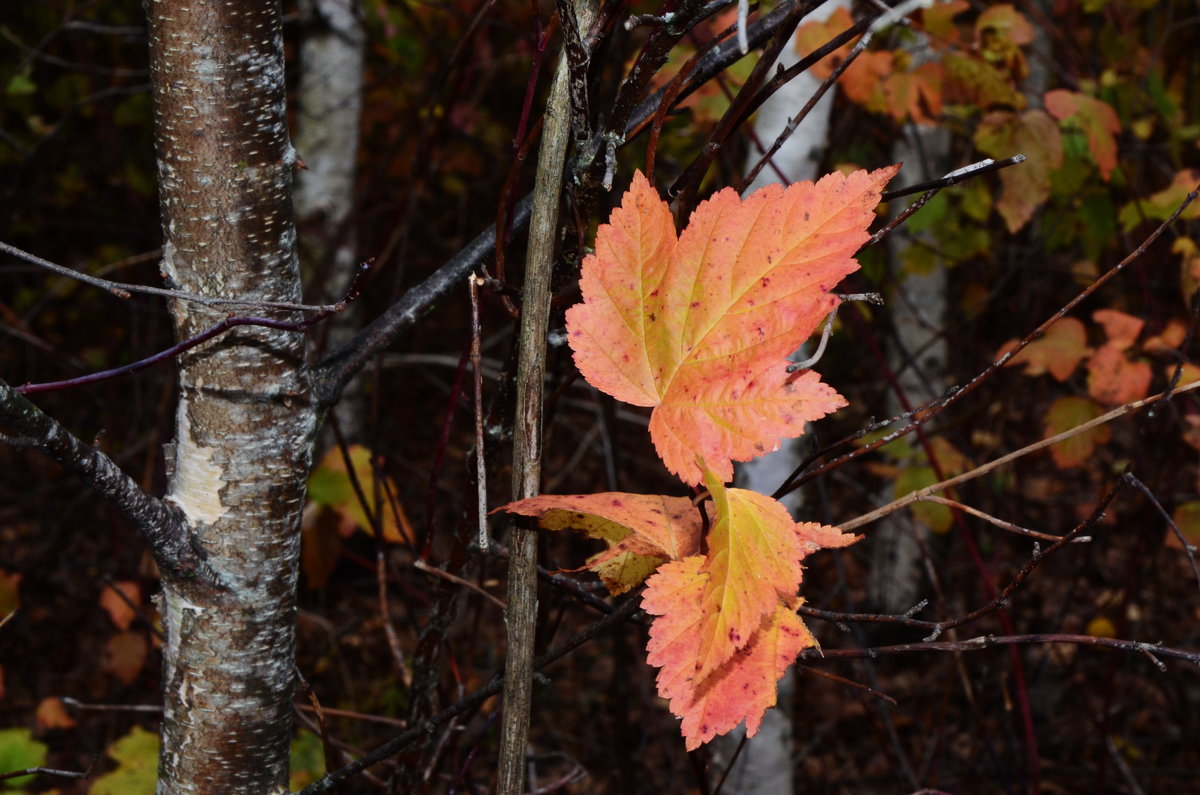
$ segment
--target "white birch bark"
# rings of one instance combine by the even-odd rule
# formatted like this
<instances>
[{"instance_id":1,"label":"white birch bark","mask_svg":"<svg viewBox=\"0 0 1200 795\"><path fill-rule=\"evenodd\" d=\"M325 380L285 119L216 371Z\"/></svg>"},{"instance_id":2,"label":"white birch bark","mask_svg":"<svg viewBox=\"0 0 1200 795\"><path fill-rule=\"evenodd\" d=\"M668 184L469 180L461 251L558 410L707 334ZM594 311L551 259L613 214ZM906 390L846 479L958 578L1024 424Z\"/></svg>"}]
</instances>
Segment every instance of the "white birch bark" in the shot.
<instances>
[{"instance_id":1,"label":"white birch bark","mask_svg":"<svg viewBox=\"0 0 1200 795\"><path fill-rule=\"evenodd\" d=\"M217 588L173 577L164 577L161 610L166 636L164 651L164 706L159 793L265 793L286 791L291 728L295 595L299 553L299 523L316 419L303 364L302 334L244 326L181 356L173 468L166 500L180 508L222 586ZM164 252L161 271L171 286L202 296L281 301L300 300L290 193L295 153L288 140L279 2L204 3L193 0L149 0L148 8ZM222 318L226 311L175 300L171 307L179 339L190 338Z\"/></svg>"},{"instance_id":2,"label":"white birch bark","mask_svg":"<svg viewBox=\"0 0 1200 795\"><path fill-rule=\"evenodd\" d=\"M900 265L907 242L903 236L894 234L887 239L896 280L895 288L886 298L893 333L886 347L889 368L895 373L909 407L915 407L939 396L947 386L948 346L942 334L946 318L947 273L939 262L927 274L908 273ZM871 567L867 595L872 604L887 612L904 612L921 599L923 549L929 530L915 521L907 510L890 515L877 523L867 537L871 548ZM950 137L945 129L910 126L907 137L901 137L893 148L893 161L904 163L896 187L938 178L950 170L948 160ZM886 411L888 417L906 410L896 394L889 390ZM880 496L885 503L893 498L890 484Z\"/></svg>"},{"instance_id":3,"label":"white birch bark","mask_svg":"<svg viewBox=\"0 0 1200 795\"><path fill-rule=\"evenodd\" d=\"M304 0L300 3L301 35L299 50L300 75L297 98L295 145L308 169L298 173L294 197L297 222L307 231L300 245L302 263L307 269L330 264L344 277L332 288L334 298L341 296L340 284L350 277L355 260L355 230L348 222L354 199L360 121L363 97L363 69L365 37L358 0Z\"/></svg>"}]
</instances>

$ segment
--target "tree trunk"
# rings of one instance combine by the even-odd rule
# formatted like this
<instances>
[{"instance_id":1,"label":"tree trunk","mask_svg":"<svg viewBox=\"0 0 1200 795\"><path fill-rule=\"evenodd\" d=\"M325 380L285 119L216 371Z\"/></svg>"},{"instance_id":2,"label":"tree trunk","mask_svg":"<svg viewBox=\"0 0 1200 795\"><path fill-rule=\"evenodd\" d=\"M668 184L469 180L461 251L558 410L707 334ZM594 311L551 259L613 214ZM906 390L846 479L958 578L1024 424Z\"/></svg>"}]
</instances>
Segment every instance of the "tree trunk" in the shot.
<instances>
[{"instance_id":1,"label":"tree trunk","mask_svg":"<svg viewBox=\"0 0 1200 795\"><path fill-rule=\"evenodd\" d=\"M164 578L161 611L167 638L164 650L164 710L159 792L262 793L287 791L293 673L295 592L299 553L299 524L317 414L310 401L300 333L243 326L181 356L176 434L167 500L180 508L222 585L218 589L171 577ZM267 301L299 301L299 284L291 203L292 170L295 157L287 135L281 17L278 1L207 3L194 0L150 0L148 4L161 212L164 238L163 275L174 287L202 296ZM227 312L192 302L172 302L177 338L189 338L220 320Z\"/></svg>"},{"instance_id":2,"label":"tree trunk","mask_svg":"<svg viewBox=\"0 0 1200 795\"><path fill-rule=\"evenodd\" d=\"M940 263L927 274L905 272L901 264L905 241L895 234L888 238L897 277L894 292L887 297L893 331L887 347L888 365L896 375L907 405L893 391L888 393L886 413L891 416L939 397L946 385L949 350L943 332L947 310L947 273ZM923 581L923 548L929 530L914 520L907 510L883 518L869 535L872 563L868 591L870 603L885 612L899 613L909 609L920 600ZM893 149L893 160L907 164L896 186L936 179L948 171L949 138L941 128L921 128L913 127L908 138L899 139ZM885 502L895 498L889 487L881 496Z\"/></svg>"}]
</instances>

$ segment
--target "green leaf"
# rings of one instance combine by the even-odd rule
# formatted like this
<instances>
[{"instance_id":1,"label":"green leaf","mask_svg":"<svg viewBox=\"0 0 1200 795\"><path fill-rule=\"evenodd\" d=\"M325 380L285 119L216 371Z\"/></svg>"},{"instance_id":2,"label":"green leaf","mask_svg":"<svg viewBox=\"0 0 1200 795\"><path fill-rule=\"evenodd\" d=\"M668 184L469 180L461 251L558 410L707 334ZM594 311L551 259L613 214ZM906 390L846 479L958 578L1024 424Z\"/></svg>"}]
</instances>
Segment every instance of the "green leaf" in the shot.
<instances>
[{"instance_id":1,"label":"green leaf","mask_svg":"<svg viewBox=\"0 0 1200 795\"><path fill-rule=\"evenodd\" d=\"M295 791L303 788L325 775L326 771L324 751L321 738L310 732L301 731L292 743L290 761L290 790Z\"/></svg>"},{"instance_id":2,"label":"green leaf","mask_svg":"<svg viewBox=\"0 0 1200 795\"><path fill-rule=\"evenodd\" d=\"M930 502L917 502L909 507L915 519L939 534L947 532L952 525L952 516L948 506ZM930 466L906 466L894 484L895 494L897 498L938 482L934 469Z\"/></svg>"},{"instance_id":3,"label":"green leaf","mask_svg":"<svg viewBox=\"0 0 1200 795\"><path fill-rule=\"evenodd\" d=\"M43 766L45 763L48 749L46 745L32 739L32 732L27 729L0 729L0 773L6 773L29 768ZM0 785L7 790L21 789L35 777L29 775L3 781Z\"/></svg>"},{"instance_id":4,"label":"green leaf","mask_svg":"<svg viewBox=\"0 0 1200 795\"><path fill-rule=\"evenodd\" d=\"M118 764L116 769L96 779L90 791L92 795L150 795L156 791L159 736L136 725L128 734L114 742L109 748L107 753Z\"/></svg>"},{"instance_id":5,"label":"green leaf","mask_svg":"<svg viewBox=\"0 0 1200 795\"><path fill-rule=\"evenodd\" d=\"M29 70L27 69L14 75L10 80L5 90L6 94L11 97L29 96L36 93L36 87L31 78Z\"/></svg>"}]
</instances>

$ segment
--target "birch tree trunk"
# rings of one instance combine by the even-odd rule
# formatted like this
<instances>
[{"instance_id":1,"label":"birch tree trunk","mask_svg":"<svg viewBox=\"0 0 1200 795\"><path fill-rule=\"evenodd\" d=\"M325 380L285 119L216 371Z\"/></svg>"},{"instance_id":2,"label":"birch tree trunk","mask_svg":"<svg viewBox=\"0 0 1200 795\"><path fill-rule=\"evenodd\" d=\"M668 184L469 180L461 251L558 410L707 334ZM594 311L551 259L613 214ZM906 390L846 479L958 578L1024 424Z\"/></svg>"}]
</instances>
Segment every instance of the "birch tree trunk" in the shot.
<instances>
[{"instance_id":1,"label":"birch tree trunk","mask_svg":"<svg viewBox=\"0 0 1200 795\"><path fill-rule=\"evenodd\" d=\"M778 706L765 713L759 732L737 753L745 734L744 724L713 740L713 773L719 776L737 755L721 790L729 795L790 795L793 791L793 719L790 707L795 687L795 671L790 669L778 683ZM764 168L743 193L748 194L775 181L790 182L817 179L820 159L826 145L834 95L831 90L818 102L771 159L773 167ZM819 88L822 81L806 72L788 82L766 101L756 114L753 129L758 142L768 149ZM734 465L737 486L769 495L787 479L805 457L805 438L782 440L779 449L751 461ZM849 7L849 0L829 1L805 17L805 21L824 21L839 7ZM799 519L804 497L798 489L780 499L794 517ZM797 53L794 42L784 49L778 62L786 68L808 53ZM751 145L746 168L753 168L763 154L757 146Z\"/></svg>"},{"instance_id":2,"label":"birch tree trunk","mask_svg":"<svg viewBox=\"0 0 1200 795\"><path fill-rule=\"evenodd\" d=\"M166 576L160 607L167 637L164 653L164 718L158 792L265 793L287 791L293 674L295 591L299 552L299 522L317 418L303 366L302 334L243 326L181 356L173 465L166 500L180 509L221 584L217 588ZM162 273L171 286L202 296L268 301L299 301L299 283L291 205L293 151L288 141L280 6L276 0L210 4L201 0L149 0L148 7L164 251ZM176 300L171 307L178 338L189 338L220 320L226 312Z\"/></svg>"},{"instance_id":3,"label":"birch tree trunk","mask_svg":"<svg viewBox=\"0 0 1200 795\"><path fill-rule=\"evenodd\" d=\"M888 240L897 278L893 292L887 298L893 332L887 344L888 365L896 375L905 403L892 391L887 395L887 414L891 416L939 397L947 385L948 343L942 335L947 315L947 272L940 262L927 273L905 272L901 265L904 248L912 244L893 234ZM887 612L900 613L912 607L922 597L924 546L930 532L906 511L890 515L878 523L869 535L872 562L868 590L870 603ZM949 171L949 137L942 128L920 128L913 126L908 137L899 139L893 148L893 161L906 163L897 186L935 179ZM885 501L895 498L889 486L879 497Z\"/></svg>"}]
</instances>

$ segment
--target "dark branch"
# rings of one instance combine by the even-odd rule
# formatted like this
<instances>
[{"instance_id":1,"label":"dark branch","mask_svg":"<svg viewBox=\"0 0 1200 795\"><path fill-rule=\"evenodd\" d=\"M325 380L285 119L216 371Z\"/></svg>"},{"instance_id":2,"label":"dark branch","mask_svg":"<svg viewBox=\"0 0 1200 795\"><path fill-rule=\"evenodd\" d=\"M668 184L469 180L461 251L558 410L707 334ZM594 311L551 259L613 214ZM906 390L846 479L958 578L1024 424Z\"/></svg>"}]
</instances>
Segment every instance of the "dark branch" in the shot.
<instances>
[{"instance_id":1,"label":"dark branch","mask_svg":"<svg viewBox=\"0 0 1200 795\"><path fill-rule=\"evenodd\" d=\"M217 576L205 562L203 553L193 544L190 530L181 512L176 508L147 494L106 455L80 441L54 420L0 379L0 420L21 434L19 446L36 448L55 460L89 487L109 499L123 516L136 526L145 539L161 570L176 577L217 584Z\"/></svg>"}]
</instances>

